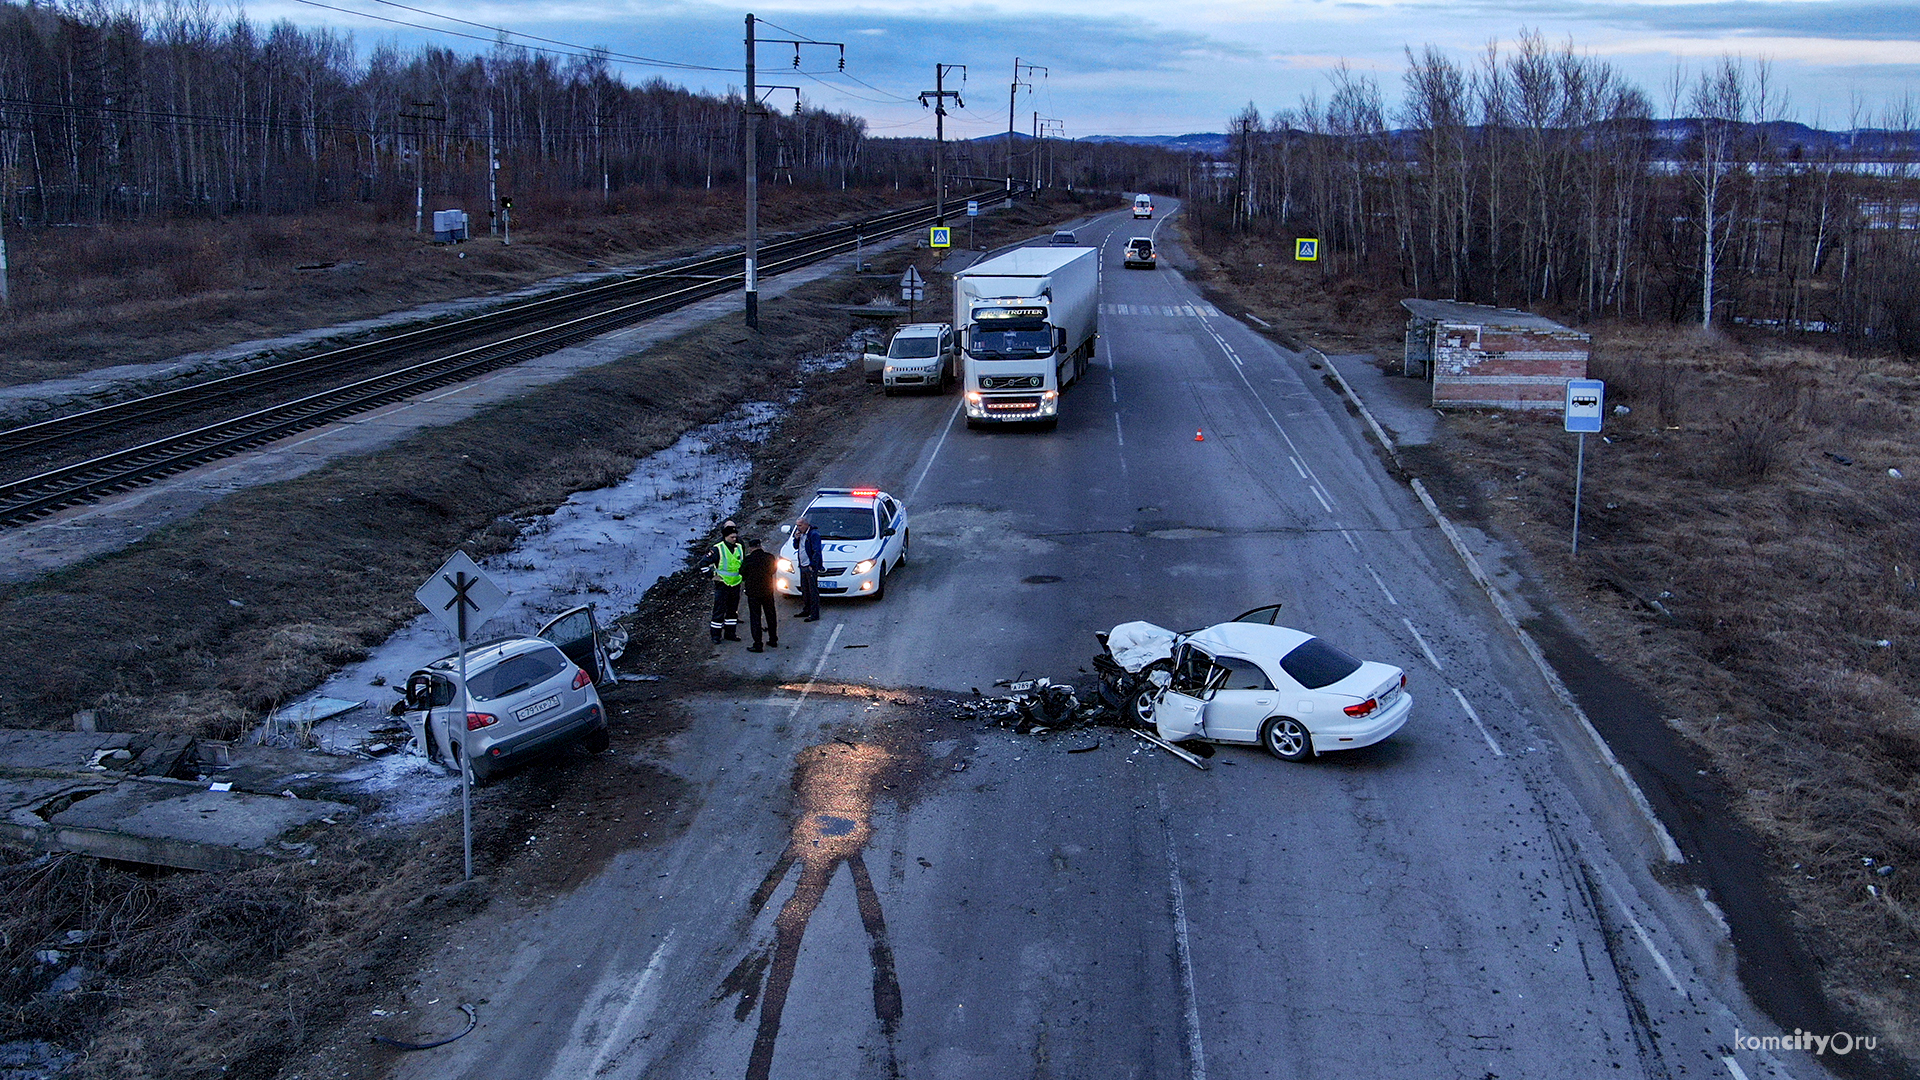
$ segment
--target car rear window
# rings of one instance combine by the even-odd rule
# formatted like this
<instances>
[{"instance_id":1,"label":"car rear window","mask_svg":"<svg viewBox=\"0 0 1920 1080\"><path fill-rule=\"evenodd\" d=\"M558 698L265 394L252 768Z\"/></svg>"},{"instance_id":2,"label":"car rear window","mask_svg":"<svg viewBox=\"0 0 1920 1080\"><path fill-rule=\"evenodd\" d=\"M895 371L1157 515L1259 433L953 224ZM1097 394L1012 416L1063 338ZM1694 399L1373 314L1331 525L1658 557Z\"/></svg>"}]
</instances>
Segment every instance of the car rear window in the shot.
<instances>
[{"instance_id":1,"label":"car rear window","mask_svg":"<svg viewBox=\"0 0 1920 1080\"><path fill-rule=\"evenodd\" d=\"M493 667L469 676L468 683L469 692L475 700L491 700L511 695L542 683L564 670L570 662L557 648L547 646L509 657Z\"/></svg>"},{"instance_id":2,"label":"car rear window","mask_svg":"<svg viewBox=\"0 0 1920 1080\"><path fill-rule=\"evenodd\" d=\"M1310 638L1290 652L1281 660L1281 667L1306 689L1318 689L1336 683L1350 675L1360 667L1361 662L1334 646L1318 638Z\"/></svg>"}]
</instances>

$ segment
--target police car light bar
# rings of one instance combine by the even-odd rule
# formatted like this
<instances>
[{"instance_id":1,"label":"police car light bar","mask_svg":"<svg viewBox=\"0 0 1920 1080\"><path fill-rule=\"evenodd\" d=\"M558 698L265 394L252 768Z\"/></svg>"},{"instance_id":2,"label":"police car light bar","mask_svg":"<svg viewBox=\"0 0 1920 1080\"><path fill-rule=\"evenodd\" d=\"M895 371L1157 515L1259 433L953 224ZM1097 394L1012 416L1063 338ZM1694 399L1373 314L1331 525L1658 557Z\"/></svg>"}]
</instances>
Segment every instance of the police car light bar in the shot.
<instances>
[{"instance_id":1,"label":"police car light bar","mask_svg":"<svg viewBox=\"0 0 1920 1080\"><path fill-rule=\"evenodd\" d=\"M878 497L880 493L878 488L830 489L816 489L816 495L826 495L860 497Z\"/></svg>"}]
</instances>

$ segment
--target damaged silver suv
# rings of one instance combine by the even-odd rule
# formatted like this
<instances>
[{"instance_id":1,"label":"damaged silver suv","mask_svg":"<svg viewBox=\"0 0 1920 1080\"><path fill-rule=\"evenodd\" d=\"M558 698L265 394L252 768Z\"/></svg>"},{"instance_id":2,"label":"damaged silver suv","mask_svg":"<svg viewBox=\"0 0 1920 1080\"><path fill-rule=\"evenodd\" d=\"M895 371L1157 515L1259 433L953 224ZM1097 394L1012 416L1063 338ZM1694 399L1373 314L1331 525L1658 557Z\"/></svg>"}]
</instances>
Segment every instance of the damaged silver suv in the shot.
<instances>
[{"instance_id":1,"label":"damaged silver suv","mask_svg":"<svg viewBox=\"0 0 1920 1080\"><path fill-rule=\"evenodd\" d=\"M610 743L607 719L594 683L613 677L589 608L578 608L547 624L540 637L509 638L472 649L467 654L468 709L462 719L458 657L449 655L409 675L395 711L405 718L418 751L457 770L463 757L457 724L464 720L465 744L470 749L472 782L485 783L500 770L531 755L577 741L590 753L604 752Z\"/></svg>"}]
</instances>

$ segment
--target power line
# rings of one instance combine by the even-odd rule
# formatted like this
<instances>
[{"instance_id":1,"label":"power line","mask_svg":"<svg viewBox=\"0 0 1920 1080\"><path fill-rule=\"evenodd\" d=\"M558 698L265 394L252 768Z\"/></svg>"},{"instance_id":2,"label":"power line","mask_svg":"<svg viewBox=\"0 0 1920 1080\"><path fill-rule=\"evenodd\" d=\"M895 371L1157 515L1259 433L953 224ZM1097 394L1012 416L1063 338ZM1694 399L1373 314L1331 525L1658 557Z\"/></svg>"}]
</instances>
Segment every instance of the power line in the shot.
<instances>
[{"instance_id":1,"label":"power line","mask_svg":"<svg viewBox=\"0 0 1920 1080\"><path fill-rule=\"evenodd\" d=\"M661 67L677 70L695 70L732 73L739 69L698 65L647 59L628 59L625 54L617 54L575 46L570 47L573 51L530 45L515 45L516 48L553 55L585 59L601 59L630 66ZM295 0L302 4L431 33L441 34L494 44L501 44L497 40L455 30L424 25L324 3L319 0ZM531 37L529 35L516 35L513 31L498 30L511 36Z\"/></svg>"},{"instance_id":2,"label":"power line","mask_svg":"<svg viewBox=\"0 0 1920 1080\"><path fill-rule=\"evenodd\" d=\"M617 53L595 47L586 46L511 30L501 27L471 21L400 3L395 0L372 0L374 2L428 16L509 35L583 51L591 55L605 55L610 58L619 57L624 62L636 64L649 64L678 69L713 71L729 71L734 70L658 59L633 54Z\"/></svg>"}]
</instances>

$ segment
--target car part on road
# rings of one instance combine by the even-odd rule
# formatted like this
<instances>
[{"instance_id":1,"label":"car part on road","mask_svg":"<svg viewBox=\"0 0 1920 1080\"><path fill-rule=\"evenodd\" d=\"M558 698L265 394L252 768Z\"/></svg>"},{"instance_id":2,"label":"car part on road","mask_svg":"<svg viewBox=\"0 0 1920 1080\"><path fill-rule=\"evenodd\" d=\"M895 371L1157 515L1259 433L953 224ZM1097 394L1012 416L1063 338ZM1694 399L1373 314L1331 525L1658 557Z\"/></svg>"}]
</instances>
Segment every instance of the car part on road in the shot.
<instances>
[{"instance_id":1,"label":"car part on road","mask_svg":"<svg viewBox=\"0 0 1920 1080\"><path fill-rule=\"evenodd\" d=\"M1159 738L1155 735L1145 731L1136 730L1132 733L1138 738L1157 746L1203 771L1209 770L1209 764L1191 752Z\"/></svg>"},{"instance_id":2,"label":"car part on road","mask_svg":"<svg viewBox=\"0 0 1920 1080\"><path fill-rule=\"evenodd\" d=\"M427 1043L412 1043L394 1039L384 1035L373 1035L373 1041L407 1051L414 1051L431 1049L446 1045L459 1039L472 1032L477 1025L476 1013L472 1004L462 1003L459 1007L467 1016L467 1025L461 1032L447 1038Z\"/></svg>"}]
</instances>

